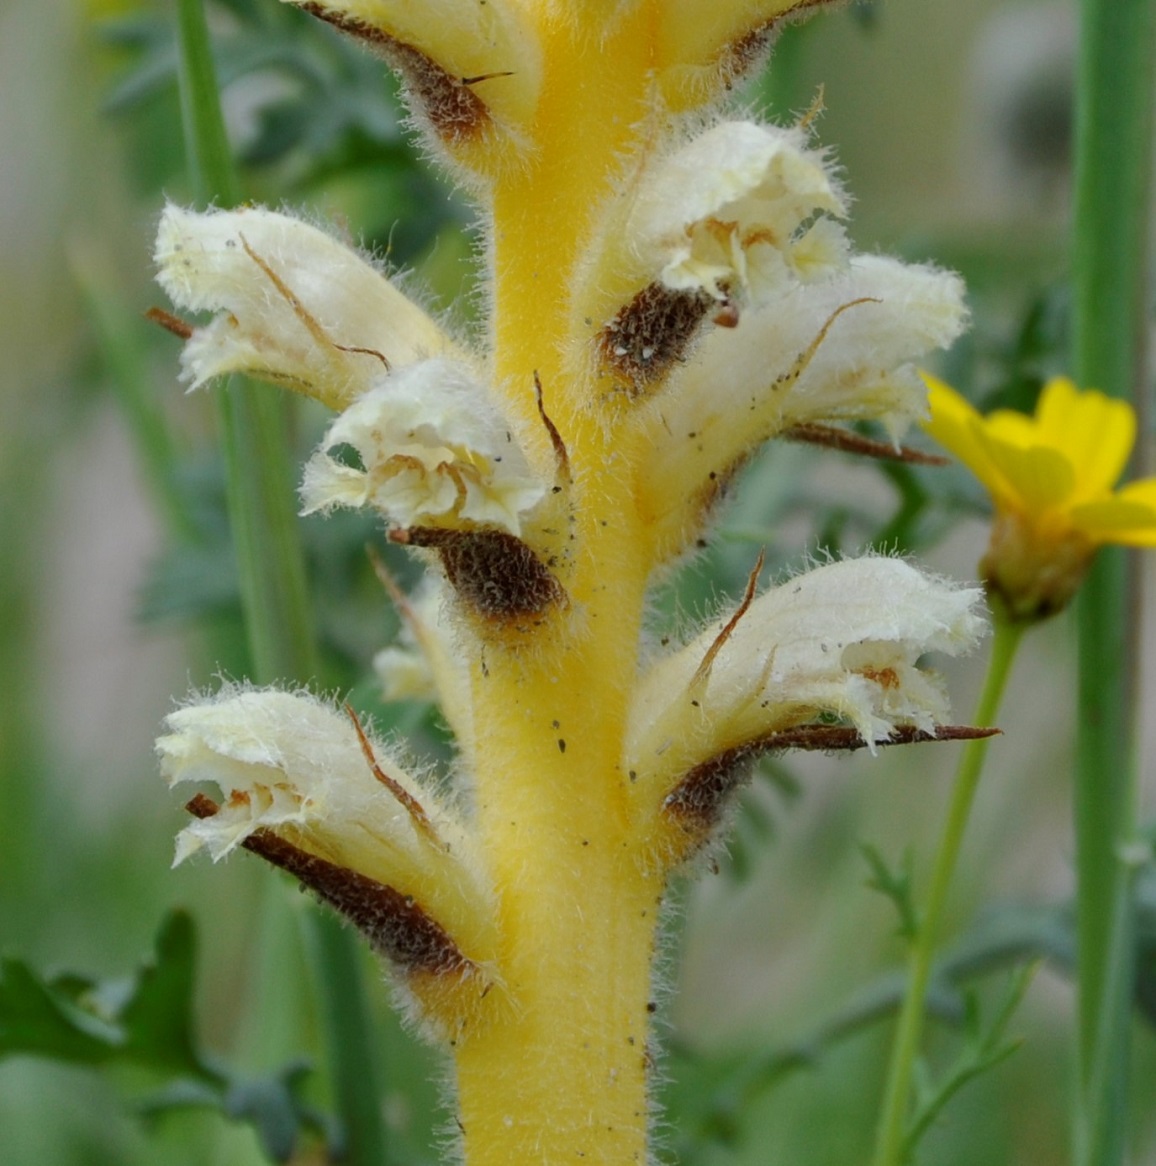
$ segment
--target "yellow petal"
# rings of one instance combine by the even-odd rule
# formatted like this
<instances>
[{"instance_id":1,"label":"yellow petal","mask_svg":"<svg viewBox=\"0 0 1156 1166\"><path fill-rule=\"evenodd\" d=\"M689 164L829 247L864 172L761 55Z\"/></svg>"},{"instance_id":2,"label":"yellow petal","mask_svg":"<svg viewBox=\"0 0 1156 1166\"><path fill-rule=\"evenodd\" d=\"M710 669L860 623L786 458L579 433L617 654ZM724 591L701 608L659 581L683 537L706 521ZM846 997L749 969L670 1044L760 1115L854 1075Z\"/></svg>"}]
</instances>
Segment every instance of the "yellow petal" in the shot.
<instances>
[{"instance_id":1,"label":"yellow petal","mask_svg":"<svg viewBox=\"0 0 1156 1166\"><path fill-rule=\"evenodd\" d=\"M1147 479L1128 485L1112 497L1100 499L1074 507L1071 515L1074 526L1096 541L1138 546L1156 546L1156 479Z\"/></svg>"},{"instance_id":2,"label":"yellow petal","mask_svg":"<svg viewBox=\"0 0 1156 1166\"><path fill-rule=\"evenodd\" d=\"M923 371L921 375L928 388L930 419L922 424L922 428L939 444L966 465L996 500L1004 505L1014 504L1014 493L1009 484L992 461L990 454L980 439L985 423L982 417L964 397L944 382Z\"/></svg>"},{"instance_id":3,"label":"yellow petal","mask_svg":"<svg viewBox=\"0 0 1156 1166\"><path fill-rule=\"evenodd\" d=\"M1081 391L1067 378L1055 378L1045 385L1037 406L1036 419L1040 442L1064 453L1075 468L1077 476L1075 492L1078 497L1091 500L1114 485L1128 460L1135 439L1136 423L1134 411L1126 402L1115 400L1096 390Z\"/></svg>"},{"instance_id":4,"label":"yellow petal","mask_svg":"<svg viewBox=\"0 0 1156 1166\"><path fill-rule=\"evenodd\" d=\"M977 440L997 472L1007 483L1015 506L1032 514L1040 514L1048 510L1064 508L1069 504L1076 479L1074 467L1061 452L1041 446L1025 447L994 432L990 425L976 430Z\"/></svg>"},{"instance_id":5,"label":"yellow petal","mask_svg":"<svg viewBox=\"0 0 1156 1166\"><path fill-rule=\"evenodd\" d=\"M1132 482L1122 487L1118 492L1117 496L1124 500L1142 503L1156 512L1156 477L1151 477Z\"/></svg>"},{"instance_id":6,"label":"yellow petal","mask_svg":"<svg viewBox=\"0 0 1156 1166\"><path fill-rule=\"evenodd\" d=\"M1050 444L1040 440L1039 431L1034 418L1010 409L996 409L983 418L983 423L988 432L999 440L1023 449Z\"/></svg>"}]
</instances>

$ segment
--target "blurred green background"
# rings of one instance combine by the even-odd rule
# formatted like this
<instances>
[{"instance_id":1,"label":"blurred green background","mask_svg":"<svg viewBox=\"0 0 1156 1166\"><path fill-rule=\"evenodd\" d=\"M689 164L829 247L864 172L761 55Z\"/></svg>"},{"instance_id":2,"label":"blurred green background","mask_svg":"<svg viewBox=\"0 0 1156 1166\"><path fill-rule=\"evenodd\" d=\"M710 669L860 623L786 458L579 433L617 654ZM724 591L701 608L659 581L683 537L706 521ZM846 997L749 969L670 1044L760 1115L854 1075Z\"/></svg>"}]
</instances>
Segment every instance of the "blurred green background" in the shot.
<instances>
[{"instance_id":1,"label":"blurred green background","mask_svg":"<svg viewBox=\"0 0 1156 1166\"><path fill-rule=\"evenodd\" d=\"M162 296L151 284L150 241L164 196L188 201L165 1L5 0L0 8L0 823L0 948L39 968L124 977L148 950L166 907L187 906L202 935L196 1003L205 1046L246 1070L266 1073L299 1054L319 1059L310 980L297 925L304 897L244 856L215 871L207 861L168 871L181 811L156 774L151 741L175 697L238 669L234 600L206 398L185 398L176 380L178 343L140 318ZM851 1166L867 1157L888 1027L876 1025L747 1096L732 1091L732 1066L802 1041L902 956L892 906L867 886L864 840L895 860L912 845L919 875L935 834L955 745L848 758L792 758L744 794L734 846L672 912L664 1022L671 1045L665 1146L688 1162ZM858 244L959 268L969 280L976 327L945 366L975 396L1017 400L1063 363L1073 6L969 0L895 0L822 15L785 38L767 81L744 99L800 112L824 85L820 140L834 149L856 201L851 229ZM470 285L469 209L406 146L385 70L268 0L211 9L223 49L226 113L252 195L333 219L416 271L443 304ZM943 572L970 579L986 537L975 494L955 472L899 478L828 452L778 447L752 471L711 552L664 594L660 609L693 614L739 585L763 541L779 564L819 549L898 539ZM1022 655L963 859L951 928L961 934L995 910L1062 903L1072 890L1069 781L1072 631L1063 617L1036 632ZM7 1166L261 1162L254 1133L210 1113L176 1113L149 1125L132 1108L157 1083L123 1069L105 1074L20 1056L0 1061L0 1160ZM1024 1048L957 1098L926 1143L923 1161L938 1166L1049 1166L1067 1161L1071 989L1061 972L1043 966L1012 1026ZM396 625L360 558L371 529L352 521L308 531L331 684L373 701L368 662ZM393 1163L430 1162L431 1132L449 1121L436 1104L440 1066L399 1031L381 991L378 1020ZM177 435L182 494L200 534L178 554L129 417L156 416ZM1145 1027L1137 1043L1135 1163L1156 1163L1156 1044ZM983 662L970 660L947 674L959 720L966 720ZM438 751L442 744L423 709L380 710ZM1148 708L1156 679L1156 642L1150 625L1144 654ZM948 1025L933 1028L931 1052L949 1058L958 1038ZM259 9L277 10L265 36L245 23ZM306 451L318 419L303 411L298 434ZM1156 722L1144 727L1151 790ZM145 405L125 409L126 384L145 393Z\"/></svg>"}]
</instances>

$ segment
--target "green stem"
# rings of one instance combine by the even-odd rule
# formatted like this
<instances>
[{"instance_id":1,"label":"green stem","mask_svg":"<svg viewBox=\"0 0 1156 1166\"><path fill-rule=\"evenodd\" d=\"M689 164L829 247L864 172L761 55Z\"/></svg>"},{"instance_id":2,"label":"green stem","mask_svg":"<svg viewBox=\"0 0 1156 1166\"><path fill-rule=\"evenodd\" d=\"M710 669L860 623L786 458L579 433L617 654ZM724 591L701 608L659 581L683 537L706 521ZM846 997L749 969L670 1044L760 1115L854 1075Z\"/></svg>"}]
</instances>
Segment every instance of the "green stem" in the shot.
<instances>
[{"instance_id":1,"label":"green stem","mask_svg":"<svg viewBox=\"0 0 1156 1166\"><path fill-rule=\"evenodd\" d=\"M225 459L230 520L238 562L242 602L254 676L259 683L287 680L306 682L316 677L318 669L303 553L298 539L287 400L275 390L232 382L216 396ZM243 195L226 136L202 0L178 0L182 113L191 174L198 201L234 207Z\"/></svg>"},{"instance_id":2,"label":"green stem","mask_svg":"<svg viewBox=\"0 0 1156 1166\"><path fill-rule=\"evenodd\" d=\"M1127 1138L1126 1106L1133 964L1129 873L1120 857L1121 846L1134 831L1137 767L1134 754L1137 589L1124 552L1114 547L1101 550L1077 600L1080 671L1074 805L1076 838L1078 990L1078 1098L1075 1110L1075 1160L1082 1166L1110 1166L1123 1162ZM1115 398L1139 400L1142 381L1153 137L1153 80L1156 73L1156 0L1082 0L1076 135L1076 168L1073 254L1074 312L1073 375L1082 386L1096 386Z\"/></svg>"},{"instance_id":3,"label":"green stem","mask_svg":"<svg viewBox=\"0 0 1156 1166\"><path fill-rule=\"evenodd\" d=\"M215 65L202 0L177 0L179 48L179 77L183 131L189 173L198 199L204 202L219 200L223 206L237 206L242 200L241 185L229 145L220 104Z\"/></svg>"},{"instance_id":4,"label":"green stem","mask_svg":"<svg viewBox=\"0 0 1156 1166\"><path fill-rule=\"evenodd\" d=\"M386 1162L386 1142L382 1117L382 1098L373 1029L365 1022L369 1012L362 972L362 950L341 922L329 912L310 910L302 914L303 934L310 964L317 979L334 1096L338 1099L348 1140L341 1162L380 1166Z\"/></svg>"},{"instance_id":5,"label":"green stem","mask_svg":"<svg viewBox=\"0 0 1156 1166\"><path fill-rule=\"evenodd\" d=\"M927 992L946 902L970 812L991 738L969 740L962 748L946 819L935 859L927 903L909 953L907 988L894 1041L873 1159L875 1166L897 1166L906 1159L906 1122L914 1068L920 1049ZM974 725L984 727L993 725L1014 658L1026 625L997 618L987 675L974 716Z\"/></svg>"},{"instance_id":6,"label":"green stem","mask_svg":"<svg viewBox=\"0 0 1156 1166\"><path fill-rule=\"evenodd\" d=\"M238 562L242 601L254 679L264 684L283 679L303 683L317 677L318 662L303 553L298 533L287 402L282 395L264 387L236 384L216 394L225 457L230 519ZM351 1166L382 1166L385 1142L376 1069L370 1054L372 1025L360 979L359 955L356 937L313 910L307 915L306 932L318 980L335 1096L348 1142L344 1160ZM243 195L226 136L202 0L178 0L182 113L190 167L199 201L237 206Z\"/></svg>"}]
</instances>

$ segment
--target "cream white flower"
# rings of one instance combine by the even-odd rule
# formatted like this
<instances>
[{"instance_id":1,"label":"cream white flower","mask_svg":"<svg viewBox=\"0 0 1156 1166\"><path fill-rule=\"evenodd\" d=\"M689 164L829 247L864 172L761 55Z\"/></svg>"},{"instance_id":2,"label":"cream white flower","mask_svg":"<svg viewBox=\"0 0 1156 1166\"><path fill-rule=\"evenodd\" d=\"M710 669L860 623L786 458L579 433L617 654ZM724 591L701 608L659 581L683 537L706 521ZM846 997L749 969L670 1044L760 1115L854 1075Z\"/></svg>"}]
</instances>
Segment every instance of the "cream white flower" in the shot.
<instances>
[{"instance_id":1,"label":"cream white flower","mask_svg":"<svg viewBox=\"0 0 1156 1166\"><path fill-rule=\"evenodd\" d=\"M423 906L454 934L472 936L488 916L488 893L469 837L460 820L378 743L366 741L390 786L375 775L351 717L310 695L276 690L227 687L214 698L184 706L166 717L167 733L156 742L162 770L170 785L212 782L221 789L221 808L212 816L193 820L178 836L174 866L203 848L220 861L259 830L271 831L297 848L406 894L420 890Z\"/></svg>"},{"instance_id":2,"label":"cream white flower","mask_svg":"<svg viewBox=\"0 0 1156 1166\"><path fill-rule=\"evenodd\" d=\"M413 700L429 703L437 702L438 696L433 674L428 661L417 645L411 640L390 646L378 651L373 657L372 666L381 686L382 699L389 702Z\"/></svg>"},{"instance_id":3,"label":"cream white flower","mask_svg":"<svg viewBox=\"0 0 1156 1166\"><path fill-rule=\"evenodd\" d=\"M653 518L660 542L676 553L701 520L702 499L759 445L798 424L878 419L896 440L912 420L926 416L927 392L915 365L934 349L950 345L967 321L963 284L955 274L876 256L855 256L844 273L818 283L793 286L767 306L744 313L736 328L712 330L650 405L655 453L638 482Z\"/></svg>"},{"instance_id":4,"label":"cream white flower","mask_svg":"<svg viewBox=\"0 0 1156 1166\"><path fill-rule=\"evenodd\" d=\"M543 497L547 487L533 475L504 417L466 367L447 360L427 360L384 379L357 400L332 424L319 451L306 466L302 494L306 513L338 506L375 506L400 528L425 524L458 525L463 522L496 526L519 535L520 517ZM361 458L360 468L344 464L329 455L341 445L351 446Z\"/></svg>"},{"instance_id":5,"label":"cream white flower","mask_svg":"<svg viewBox=\"0 0 1156 1166\"><path fill-rule=\"evenodd\" d=\"M806 148L804 130L725 121L695 138L644 175L626 230L654 277L670 290L699 290L720 301L735 298L760 303L789 282L827 275L845 263L846 243L840 226L820 214L844 215L847 206L820 152Z\"/></svg>"},{"instance_id":6,"label":"cream white flower","mask_svg":"<svg viewBox=\"0 0 1156 1166\"><path fill-rule=\"evenodd\" d=\"M821 283L793 287L764 307L744 314L737 327L712 331L686 366L673 375L663 407L668 419L676 428L685 422L699 430L729 409L750 412L751 398L759 398L770 426L764 437L803 422L878 419L898 437L913 420L927 416L926 390L915 365L931 351L951 345L968 320L962 281L953 273L878 256L855 256L845 272Z\"/></svg>"},{"instance_id":7,"label":"cream white flower","mask_svg":"<svg viewBox=\"0 0 1156 1166\"><path fill-rule=\"evenodd\" d=\"M371 772L350 719L313 697L274 690L226 688L214 699L180 708L165 719L169 733L158 740L162 771L171 784L212 781L220 787L225 800L216 816L192 822L178 837L177 864L204 846L216 861L224 858L257 829L291 827L294 836L315 837L322 850L359 850L368 841L361 829L351 830L351 823L364 822L364 833L390 838L392 847L412 845L416 837L404 808L386 794ZM383 761L393 777L417 795L418 785L391 759ZM364 859L358 858L348 864L364 871Z\"/></svg>"},{"instance_id":8,"label":"cream white flower","mask_svg":"<svg viewBox=\"0 0 1156 1166\"><path fill-rule=\"evenodd\" d=\"M693 109L723 97L738 79L759 65L781 26L779 21L795 10L812 10L820 0L679 0L663 0L661 20L656 21L656 79L666 103L674 111Z\"/></svg>"},{"instance_id":9,"label":"cream white flower","mask_svg":"<svg viewBox=\"0 0 1156 1166\"><path fill-rule=\"evenodd\" d=\"M678 652L657 662L643 678L630 714L625 765L641 781L668 785L711 757L829 715L854 727L869 746L887 740L900 725L930 731L947 718L948 705L937 680L917 664L924 652L960 653L973 647L985 628L979 613L982 590L963 588L927 575L900 559L872 557L825 564L778 586L754 600L712 655L727 620L719 620Z\"/></svg>"},{"instance_id":10,"label":"cream white flower","mask_svg":"<svg viewBox=\"0 0 1156 1166\"><path fill-rule=\"evenodd\" d=\"M206 326L195 329L182 352L182 377L195 388L216 377L239 371L304 392L337 409L359 397L387 369L456 350L451 340L426 313L389 282L375 266L325 232L298 219L261 208L194 213L169 204L162 215L155 251L159 282L179 309L220 313Z\"/></svg>"}]
</instances>

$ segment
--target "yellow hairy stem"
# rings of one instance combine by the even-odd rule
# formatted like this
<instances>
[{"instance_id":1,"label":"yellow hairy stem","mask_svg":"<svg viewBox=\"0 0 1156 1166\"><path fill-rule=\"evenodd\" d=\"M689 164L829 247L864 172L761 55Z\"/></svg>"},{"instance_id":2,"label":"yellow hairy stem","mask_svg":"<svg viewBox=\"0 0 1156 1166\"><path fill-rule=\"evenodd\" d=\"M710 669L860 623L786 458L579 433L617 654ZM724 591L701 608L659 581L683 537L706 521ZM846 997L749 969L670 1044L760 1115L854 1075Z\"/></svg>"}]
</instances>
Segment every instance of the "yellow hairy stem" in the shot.
<instances>
[{"instance_id":1,"label":"yellow hairy stem","mask_svg":"<svg viewBox=\"0 0 1156 1166\"><path fill-rule=\"evenodd\" d=\"M630 778L621 768L625 710L634 674L647 572L646 537L631 494L631 454L603 421L591 363L566 358L580 342L570 304L579 243L620 174L622 150L645 120L648 38L645 4L628 18L639 26L603 41L566 23L542 29L544 90L531 134L530 165L499 177L493 188L493 352L496 382L541 433L541 456L551 456L546 430L534 413L533 377L539 374L545 407L566 445L575 478L567 565L562 574L569 601L530 632L510 632L497 652L491 646L473 671L478 826L500 904L502 991L493 993L479 1030L455 1048L460 1114L469 1166L566 1162L628 1163L646 1160L648 1029L651 963L663 878L645 865L631 810Z\"/></svg>"}]
</instances>

